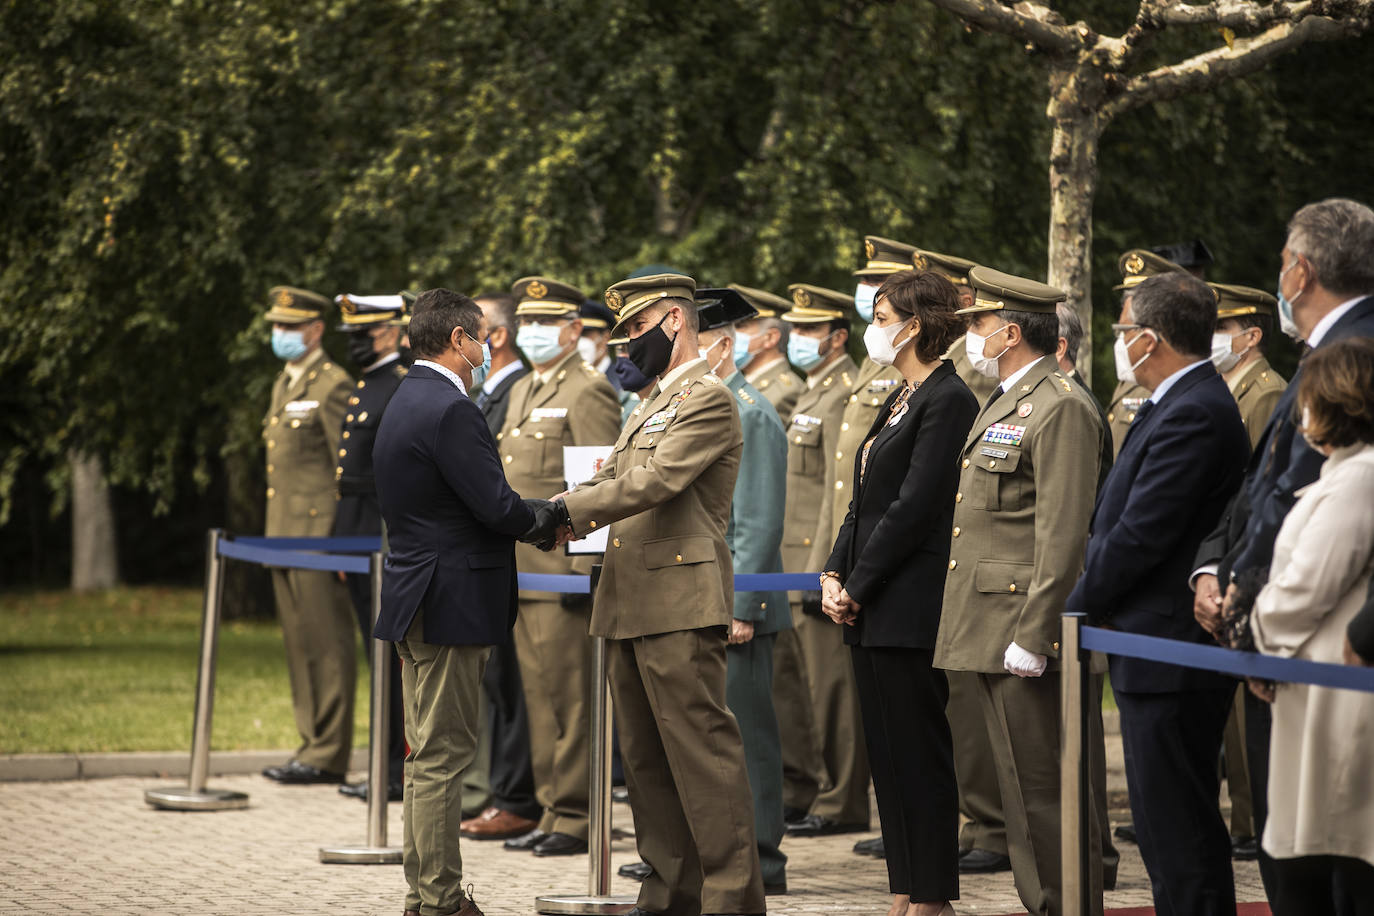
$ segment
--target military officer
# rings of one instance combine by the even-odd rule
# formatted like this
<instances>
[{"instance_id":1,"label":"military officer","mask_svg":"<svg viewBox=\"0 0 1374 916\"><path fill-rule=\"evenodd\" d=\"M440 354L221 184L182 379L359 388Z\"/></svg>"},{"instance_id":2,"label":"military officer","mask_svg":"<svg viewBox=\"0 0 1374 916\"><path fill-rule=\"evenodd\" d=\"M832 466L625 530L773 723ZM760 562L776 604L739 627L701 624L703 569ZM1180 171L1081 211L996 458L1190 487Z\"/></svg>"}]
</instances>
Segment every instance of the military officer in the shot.
<instances>
[{"instance_id":1,"label":"military officer","mask_svg":"<svg viewBox=\"0 0 1374 916\"><path fill-rule=\"evenodd\" d=\"M749 788L739 726L726 705L726 641L733 612L732 563L726 536L743 443L736 396L710 370L699 354L694 279L674 273L622 280L607 291L606 302L617 314L616 334L628 334L627 353L645 376L659 379L656 393L638 406L597 475L552 506L563 511L567 532L576 537L613 526L590 624L592 635L607 637L610 687L618 719L622 755L641 857L653 870L641 887L635 915L762 914L765 908Z\"/></svg>"},{"instance_id":2,"label":"military officer","mask_svg":"<svg viewBox=\"0 0 1374 916\"><path fill-rule=\"evenodd\" d=\"M1218 297L1218 321L1213 340L1212 361L1227 383L1237 403L1252 449L1257 447L1267 423L1286 387L1286 380L1269 365L1262 351L1277 317L1277 299L1267 292L1249 287L1217 283L1208 283ZM1224 755L1227 789L1231 804L1230 827L1236 859L1252 859L1258 857L1245 740L1245 704L1257 702L1241 684L1224 732Z\"/></svg>"},{"instance_id":3,"label":"military officer","mask_svg":"<svg viewBox=\"0 0 1374 916\"><path fill-rule=\"evenodd\" d=\"M965 308L971 306L973 301L973 292L967 280L968 271L975 266L975 262L955 256L919 248L911 257L914 268L935 270L943 275L953 283ZM997 387L997 380L974 370L970 363L966 350L966 338L960 338L943 357L952 361L956 372L982 405ZM956 734L956 762L959 756L958 749L959 739Z\"/></svg>"},{"instance_id":4,"label":"military officer","mask_svg":"<svg viewBox=\"0 0 1374 916\"><path fill-rule=\"evenodd\" d=\"M1119 453L1127 432L1139 409L1149 398L1150 391L1136 384L1119 381L1107 407L1109 429L1115 452ZM1135 286L1152 276L1167 272L1183 272L1183 268L1150 250L1133 249L1121 254L1118 263L1123 278L1122 283L1112 288L1122 294L1124 302Z\"/></svg>"},{"instance_id":5,"label":"military officer","mask_svg":"<svg viewBox=\"0 0 1374 916\"><path fill-rule=\"evenodd\" d=\"M385 408L407 370L400 365L399 344L403 330L404 302L400 295L363 296L346 294L334 298L342 316L339 329L348 335L349 356L362 374L355 390L349 397L341 434L341 446L348 453L338 458L335 475L339 498L331 535L337 537L380 536L383 529L372 464L372 446ZM388 799L396 802L402 798L405 745L399 664L392 664L388 743ZM370 576L350 573L343 579L363 638L366 658L371 663L372 622ZM368 792L367 781L340 786L340 793L365 799Z\"/></svg>"},{"instance_id":6,"label":"military officer","mask_svg":"<svg viewBox=\"0 0 1374 916\"><path fill-rule=\"evenodd\" d=\"M798 400L787 429L789 445L786 512L782 548L784 569L789 572L813 572L819 542L830 540L827 482L839 438L842 414L860 373L846 351L855 301L854 295L807 284L789 286L793 307L781 317L791 326L788 344L789 360L806 375L806 389ZM869 822L869 771L851 665L839 631L820 611L818 592L793 593L792 611L801 659L799 666L809 694L814 730L809 740L819 752L821 768L814 791L807 785L787 787L784 797L787 806L802 810L801 816L788 823L789 834L808 836L867 830ZM783 735L784 745L808 739L806 735ZM785 752L785 756L804 759L804 751ZM779 705L793 699L775 695Z\"/></svg>"},{"instance_id":7,"label":"military officer","mask_svg":"<svg viewBox=\"0 0 1374 916\"><path fill-rule=\"evenodd\" d=\"M615 355L610 350L611 340L610 329L614 322L614 315L605 305L595 300L587 299L580 305L579 312L583 325L583 330L578 343L579 352L587 363L599 372L607 374ZM615 380L608 375L608 379L614 388Z\"/></svg>"},{"instance_id":8,"label":"military officer","mask_svg":"<svg viewBox=\"0 0 1374 916\"><path fill-rule=\"evenodd\" d=\"M970 348L970 362L981 371L998 373L1000 394L984 406L964 446L941 623L935 651L935 665L950 670L975 672L999 781L1014 880L1023 903L1032 915L1062 913L1058 747L1060 738L1058 636L1063 605L1081 570L1094 498L1103 429L1095 411L1060 371L1054 357L1059 334L1055 306L1066 294L1044 284L976 266L968 272L976 300L969 309L971 338L983 346ZM1101 913L1101 855L1091 857L1090 881L1097 912ZM1089 849L1100 849L1096 819L1090 818Z\"/></svg>"},{"instance_id":9,"label":"military officer","mask_svg":"<svg viewBox=\"0 0 1374 916\"><path fill-rule=\"evenodd\" d=\"M283 286L272 288L266 320L272 324L272 348L286 364L274 383L270 406L263 422L266 451L267 491L266 532L268 536L326 537L330 534L339 498L336 486L336 460L347 456L347 444L340 439L352 383L348 374L327 356L321 345L329 299L303 289ZM263 775L282 783L343 782L352 743L356 648L355 621L343 587L332 574L316 571L275 569L271 573L287 658L296 726L303 743L288 763L263 769Z\"/></svg>"},{"instance_id":10,"label":"military officer","mask_svg":"<svg viewBox=\"0 0 1374 916\"><path fill-rule=\"evenodd\" d=\"M791 368L786 357L790 327L778 317L791 307L791 301L763 290L734 284L729 287L741 294L757 311L757 316L740 322L735 329L736 335L734 361L748 383L765 396L774 407L783 423L789 422L802 391L802 384Z\"/></svg>"},{"instance_id":11,"label":"military officer","mask_svg":"<svg viewBox=\"0 0 1374 916\"><path fill-rule=\"evenodd\" d=\"M533 275L516 281L511 290L516 299L516 343L533 369L514 384L505 423L497 438L508 480L515 491L531 496L547 496L565 489L564 446L612 445L620 433L620 407L614 390L603 374L587 364L578 348L584 326L578 313L586 298L581 290L555 279ZM532 833L506 841L506 848L532 850L536 856L572 855L587 852L590 712L588 705L592 644L587 634L588 600L584 597L521 589L520 612L515 625L515 644L525 687L536 796L544 811L538 827ZM517 545L517 563L523 572L545 574L589 573L589 558L573 559L523 543Z\"/></svg>"}]
</instances>

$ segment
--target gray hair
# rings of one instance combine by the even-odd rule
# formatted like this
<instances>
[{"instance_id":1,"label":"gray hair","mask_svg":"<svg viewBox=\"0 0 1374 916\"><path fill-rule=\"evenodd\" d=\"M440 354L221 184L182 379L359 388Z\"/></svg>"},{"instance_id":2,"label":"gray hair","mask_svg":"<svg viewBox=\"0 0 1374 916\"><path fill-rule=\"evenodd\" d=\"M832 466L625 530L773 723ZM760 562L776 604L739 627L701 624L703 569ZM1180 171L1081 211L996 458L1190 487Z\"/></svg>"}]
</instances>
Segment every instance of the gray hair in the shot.
<instances>
[{"instance_id":1,"label":"gray hair","mask_svg":"<svg viewBox=\"0 0 1374 916\"><path fill-rule=\"evenodd\" d=\"M1289 221L1287 245L1290 251L1305 257L1310 261L1321 285L1335 294L1353 296L1374 292L1374 212L1367 206L1351 199L1331 198L1301 207Z\"/></svg>"},{"instance_id":2,"label":"gray hair","mask_svg":"<svg viewBox=\"0 0 1374 916\"><path fill-rule=\"evenodd\" d=\"M778 350L785 354L790 334L790 325L786 322L777 317L764 317L757 319L762 331L775 330L779 333Z\"/></svg>"},{"instance_id":3,"label":"gray hair","mask_svg":"<svg viewBox=\"0 0 1374 916\"><path fill-rule=\"evenodd\" d=\"M1065 358L1071 363L1077 364L1079 350L1084 334L1083 324L1077 312L1071 307L1061 302L1056 309L1058 319L1059 337L1065 340L1066 344Z\"/></svg>"}]
</instances>

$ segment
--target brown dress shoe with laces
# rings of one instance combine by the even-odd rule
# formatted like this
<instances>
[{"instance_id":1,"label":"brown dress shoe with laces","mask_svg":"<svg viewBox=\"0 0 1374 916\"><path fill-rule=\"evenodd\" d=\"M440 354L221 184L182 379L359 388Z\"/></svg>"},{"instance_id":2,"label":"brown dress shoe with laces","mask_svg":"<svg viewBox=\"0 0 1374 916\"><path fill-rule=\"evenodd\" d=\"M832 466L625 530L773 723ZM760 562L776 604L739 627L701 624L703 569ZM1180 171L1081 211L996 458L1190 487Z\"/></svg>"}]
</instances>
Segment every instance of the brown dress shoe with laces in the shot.
<instances>
[{"instance_id":1,"label":"brown dress shoe with laces","mask_svg":"<svg viewBox=\"0 0 1374 916\"><path fill-rule=\"evenodd\" d=\"M521 836L529 833L538 826L535 821L496 807L488 807L477 816L460 822L460 835L467 838L479 840L498 840Z\"/></svg>"}]
</instances>

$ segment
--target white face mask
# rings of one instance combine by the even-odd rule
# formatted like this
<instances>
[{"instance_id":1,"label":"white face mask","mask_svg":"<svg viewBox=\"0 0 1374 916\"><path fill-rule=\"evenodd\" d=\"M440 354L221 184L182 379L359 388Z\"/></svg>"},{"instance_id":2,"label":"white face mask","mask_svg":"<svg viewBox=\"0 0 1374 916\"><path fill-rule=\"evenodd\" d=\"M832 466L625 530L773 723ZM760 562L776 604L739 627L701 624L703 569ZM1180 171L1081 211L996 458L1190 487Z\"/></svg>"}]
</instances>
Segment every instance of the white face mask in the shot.
<instances>
[{"instance_id":1,"label":"white face mask","mask_svg":"<svg viewBox=\"0 0 1374 916\"><path fill-rule=\"evenodd\" d=\"M903 321L886 326L870 324L864 334L863 341L870 359L875 363L882 366L892 366L898 351L913 341L915 336L909 337L899 345L894 345L896 338L907 326L907 322Z\"/></svg>"},{"instance_id":2,"label":"white face mask","mask_svg":"<svg viewBox=\"0 0 1374 916\"><path fill-rule=\"evenodd\" d=\"M729 371L722 372L723 365L733 353L733 340L729 351L714 362L712 362L711 351L718 347L722 341L730 338L723 338L715 341L705 348L698 347L699 356L708 361L708 369L723 380L733 373L733 365Z\"/></svg>"},{"instance_id":3,"label":"white face mask","mask_svg":"<svg viewBox=\"0 0 1374 916\"><path fill-rule=\"evenodd\" d=\"M1147 360L1153 351L1148 352L1133 363L1130 360L1128 353L1128 345L1124 333L1117 336L1114 346L1114 357L1117 376L1120 382L1134 385L1139 384L1134 371ZM1153 332L1143 329L1131 343L1133 343L1146 334L1153 336Z\"/></svg>"},{"instance_id":4,"label":"white face mask","mask_svg":"<svg viewBox=\"0 0 1374 916\"><path fill-rule=\"evenodd\" d=\"M581 336L577 343L577 349L582 358L590 365L595 366L598 360L597 347L596 342L589 337Z\"/></svg>"},{"instance_id":5,"label":"white face mask","mask_svg":"<svg viewBox=\"0 0 1374 916\"><path fill-rule=\"evenodd\" d=\"M995 379L1001 378L997 360L1009 350L1009 346L1004 347L996 356L989 357L983 354L988 341L1010 325L1004 325L988 336L980 336L971 331L967 332L965 337L966 355L973 369L987 377Z\"/></svg>"},{"instance_id":6,"label":"white face mask","mask_svg":"<svg viewBox=\"0 0 1374 916\"><path fill-rule=\"evenodd\" d=\"M1248 345L1240 352L1233 352L1233 344L1235 337L1244 331L1232 336L1218 332L1213 334L1212 343L1211 360L1218 371L1224 374L1234 369L1246 353L1252 348Z\"/></svg>"}]
</instances>

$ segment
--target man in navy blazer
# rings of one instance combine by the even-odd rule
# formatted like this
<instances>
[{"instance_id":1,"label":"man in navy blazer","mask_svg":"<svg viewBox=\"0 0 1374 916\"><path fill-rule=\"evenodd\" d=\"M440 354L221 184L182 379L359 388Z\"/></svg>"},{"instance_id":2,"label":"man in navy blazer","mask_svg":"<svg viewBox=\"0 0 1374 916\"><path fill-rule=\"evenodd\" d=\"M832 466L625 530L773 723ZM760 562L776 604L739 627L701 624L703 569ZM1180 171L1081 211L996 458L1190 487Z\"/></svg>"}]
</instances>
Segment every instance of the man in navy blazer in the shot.
<instances>
[{"instance_id":1,"label":"man in navy blazer","mask_svg":"<svg viewBox=\"0 0 1374 916\"><path fill-rule=\"evenodd\" d=\"M1212 641L1193 617L1188 578L1199 542L1210 532L1241 481L1250 445L1232 394L1209 360L1217 303L1208 286L1184 273L1169 273L1143 281L1123 305L1116 347L1119 374L1153 391L1138 413L1098 496L1082 574L1065 609L1086 614L1091 622L1129 632L1199 643ZM1156 911L1163 916L1203 916L1236 912L1230 839L1215 802L1219 791L1218 756L1236 682L1225 675L1112 655L1109 659L1111 682L1120 712L1129 794L1140 850L1152 882Z\"/></svg>"},{"instance_id":2,"label":"man in navy blazer","mask_svg":"<svg viewBox=\"0 0 1374 916\"><path fill-rule=\"evenodd\" d=\"M479 689L491 645L509 641L518 608L514 540L534 527L535 513L509 486L483 414L466 393L480 386L487 362L485 318L471 298L438 288L419 295L409 331L416 362L393 396L379 429L373 455L379 500L390 543L382 582L382 607L374 636L395 643L401 658L407 744L404 789L404 871L409 888L405 902L406 914L481 916L476 904L464 894L458 829L462 818L462 773L475 758L481 709Z\"/></svg>"}]
</instances>

